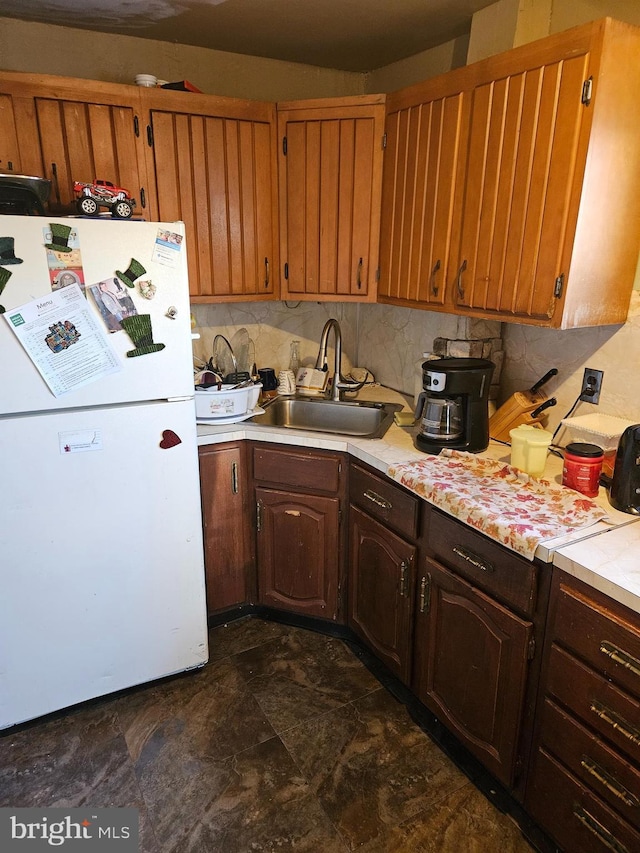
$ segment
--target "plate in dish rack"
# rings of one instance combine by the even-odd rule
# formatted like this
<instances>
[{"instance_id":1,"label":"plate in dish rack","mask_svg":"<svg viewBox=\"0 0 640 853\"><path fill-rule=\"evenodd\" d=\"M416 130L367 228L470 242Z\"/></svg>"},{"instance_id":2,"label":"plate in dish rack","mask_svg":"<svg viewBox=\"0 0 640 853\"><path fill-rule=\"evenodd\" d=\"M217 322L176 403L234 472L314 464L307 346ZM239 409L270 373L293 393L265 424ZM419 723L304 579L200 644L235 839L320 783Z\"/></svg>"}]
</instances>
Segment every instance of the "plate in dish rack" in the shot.
<instances>
[{"instance_id":1,"label":"plate in dish rack","mask_svg":"<svg viewBox=\"0 0 640 853\"><path fill-rule=\"evenodd\" d=\"M265 410L260 407L256 407L256 408L241 415L218 416L214 416L207 418L200 416L196 417L196 423L204 425L223 425L232 424L244 421L256 415L264 414Z\"/></svg>"}]
</instances>

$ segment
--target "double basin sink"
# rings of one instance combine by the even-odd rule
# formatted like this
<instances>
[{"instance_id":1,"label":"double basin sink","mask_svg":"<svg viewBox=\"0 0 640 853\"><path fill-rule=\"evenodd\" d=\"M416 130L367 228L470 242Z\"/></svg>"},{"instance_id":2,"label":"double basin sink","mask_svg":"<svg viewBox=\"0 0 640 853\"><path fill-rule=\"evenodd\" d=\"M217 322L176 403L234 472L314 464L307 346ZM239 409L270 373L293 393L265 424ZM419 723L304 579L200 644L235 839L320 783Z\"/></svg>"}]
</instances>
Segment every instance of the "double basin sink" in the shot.
<instances>
[{"instance_id":1,"label":"double basin sink","mask_svg":"<svg viewBox=\"0 0 640 853\"><path fill-rule=\"evenodd\" d=\"M299 397L278 397L263 404L264 414L256 415L250 419L252 423L289 429L346 435L368 439L381 438L387 431L393 422L395 412L401 410L402 406L398 404L364 401L336 401L323 398Z\"/></svg>"}]
</instances>

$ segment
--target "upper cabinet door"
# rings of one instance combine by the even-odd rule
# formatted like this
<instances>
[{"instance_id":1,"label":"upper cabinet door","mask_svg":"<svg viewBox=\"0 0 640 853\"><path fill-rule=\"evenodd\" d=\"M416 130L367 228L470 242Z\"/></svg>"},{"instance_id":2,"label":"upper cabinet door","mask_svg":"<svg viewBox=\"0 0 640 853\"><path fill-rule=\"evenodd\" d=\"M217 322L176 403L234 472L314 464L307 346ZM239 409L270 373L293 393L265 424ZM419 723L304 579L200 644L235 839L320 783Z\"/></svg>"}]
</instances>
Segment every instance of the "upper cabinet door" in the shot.
<instances>
[{"instance_id":1,"label":"upper cabinet door","mask_svg":"<svg viewBox=\"0 0 640 853\"><path fill-rule=\"evenodd\" d=\"M451 254L455 263L457 255L464 160L466 156L471 86L463 71L440 77L437 83L428 82L388 97L387 103L385 163L383 175L380 280L378 288L379 301L428 308L442 306L446 299Z\"/></svg>"},{"instance_id":2,"label":"upper cabinet door","mask_svg":"<svg viewBox=\"0 0 640 853\"><path fill-rule=\"evenodd\" d=\"M452 287L452 312L566 329L625 322L637 263L640 240L640 156L637 96L640 85L640 29L607 19L527 45L470 67L476 74L469 134L461 242Z\"/></svg>"},{"instance_id":3,"label":"upper cabinet door","mask_svg":"<svg viewBox=\"0 0 640 853\"><path fill-rule=\"evenodd\" d=\"M543 65L478 86L474 91L466 179L466 190L459 264L452 295L456 306L543 320L553 319L557 301L555 278L561 274L563 240L575 226L576 199L572 190L582 177L584 158L578 158L580 137L586 108L582 101L582 88L587 77L589 57L586 53L575 58Z\"/></svg>"},{"instance_id":4,"label":"upper cabinet door","mask_svg":"<svg viewBox=\"0 0 640 853\"><path fill-rule=\"evenodd\" d=\"M279 158L281 259L284 267L282 295L285 299L307 300L374 301L376 294L380 217L384 107L384 96L290 102L278 105L278 127L281 146Z\"/></svg>"},{"instance_id":5,"label":"upper cabinet door","mask_svg":"<svg viewBox=\"0 0 640 853\"><path fill-rule=\"evenodd\" d=\"M277 225L276 207L275 108L270 104L162 91L142 94L151 111L148 138L148 169L154 180L156 215L161 220L181 220L185 222L188 236L187 245L192 301L197 302L273 299L277 291L278 267L274 229Z\"/></svg>"},{"instance_id":6,"label":"upper cabinet door","mask_svg":"<svg viewBox=\"0 0 640 853\"><path fill-rule=\"evenodd\" d=\"M73 181L91 182L95 178L109 181L130 191L136 202L135 213L145 215L144 160L139 138L140 125L138 91L132 87L63 78L2 74L0 78L0 101L3 129L0 133L0 166L3 171L30 174L50 179L51 187L48 209L53 216L76 213Z\"/></svg>"}]
</instances>

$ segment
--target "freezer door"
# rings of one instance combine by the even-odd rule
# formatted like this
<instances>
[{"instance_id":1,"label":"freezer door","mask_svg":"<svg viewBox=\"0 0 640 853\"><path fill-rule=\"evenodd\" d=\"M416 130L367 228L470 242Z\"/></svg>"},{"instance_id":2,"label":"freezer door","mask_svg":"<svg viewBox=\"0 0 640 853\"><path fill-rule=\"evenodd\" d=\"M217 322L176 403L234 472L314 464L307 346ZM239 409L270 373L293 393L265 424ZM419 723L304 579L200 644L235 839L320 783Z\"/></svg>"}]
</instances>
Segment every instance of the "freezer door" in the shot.
<instances>
[{"instance_id":1,"label":"freezer door","mask_svg":"<svg viewBox=\"0 0 640 853\"><path fill-rule=\"evenodd\" d=\"M190 396L193 392L193 364L187 270L183 223L75 219L10 216L0 216L0 236L12 240L11 249L16 261L4 267L10 274L0 298L6 312L0 319L0 356L3 367L0 388L0 415ZM67 279L83 288L91 315L104 333L119 370L59 396L52 393L15 334L9 320L17 307L48 295ZM165 344L163 349L134 357L126 355L137 347L129 334L121 328L119 319L129 313L149 314L152 344ZM52 223L69 229L66 243L79 243L79 254L47 252L45 235ZM87 342L81 338L64 353L51 353L50 361L70 356ZM48 268L55 257L55 263L82 264L66 270ZM173 234L171 243L159 238ZM55 317L56 322L64 322L65 316ZM143 291L154 298L145 298Z\"/></svg>"},{"instance_id":2,"label":"freezer door","mask_svg":"<svg viewBox=\"0 0 640 853\"><path fill-rule=\"evenodd\" d=\"M204 664L208 656L200 498L193 401L185 401L0 420L0 439L3 485L0 500L0 729L85 700Z\"/></svg>"}]
</instances>

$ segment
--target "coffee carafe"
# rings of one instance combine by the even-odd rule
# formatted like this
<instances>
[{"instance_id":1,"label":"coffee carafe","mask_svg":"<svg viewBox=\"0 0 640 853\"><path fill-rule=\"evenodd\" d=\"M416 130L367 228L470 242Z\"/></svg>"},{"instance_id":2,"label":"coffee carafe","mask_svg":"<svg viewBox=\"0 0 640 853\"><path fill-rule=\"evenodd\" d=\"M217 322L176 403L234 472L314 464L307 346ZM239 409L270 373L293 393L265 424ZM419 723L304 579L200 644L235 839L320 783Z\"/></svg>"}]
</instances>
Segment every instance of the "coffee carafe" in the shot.
<instances>
[{"instance_id":1,"label":"coffee carafe","mask_svg":"<svg viewBox=\"0 0 640 853\"><path fill-rule=\"evenodd\" d=\"M423 391L419 394L415 414L419 427L415 439L417 449L436 454L446 447L473 452L481 452L487 448L489 441L488 416L488 402L490 385L494 367L492 362L484 359L464 358L444 358L423 362L422 367Z\"/></svg>"}]
</instances>

